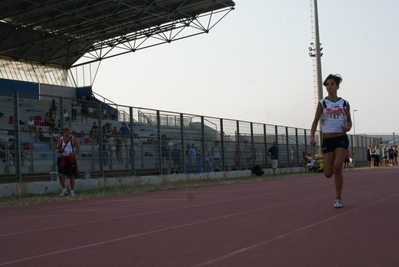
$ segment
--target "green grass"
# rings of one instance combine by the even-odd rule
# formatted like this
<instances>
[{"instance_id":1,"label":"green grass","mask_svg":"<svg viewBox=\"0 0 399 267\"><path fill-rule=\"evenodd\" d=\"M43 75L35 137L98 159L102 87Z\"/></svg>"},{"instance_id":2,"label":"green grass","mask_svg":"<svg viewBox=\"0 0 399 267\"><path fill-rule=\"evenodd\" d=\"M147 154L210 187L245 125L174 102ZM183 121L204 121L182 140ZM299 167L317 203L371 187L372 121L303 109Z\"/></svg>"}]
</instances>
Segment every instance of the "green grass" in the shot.
<instances>
[{"instance_id":1,"label":"green grass","mask_svg":"<svg viewBox=\"0 0 399 267\"><path fill-rule=\"evenodd\" d=\"M50 193L43 195L26 195L6 197L0 198L0 207L7 207L28 205L35 204L50 203L68 201L73 201L85 199L91 199L122 195L140 194L150 192L155 192L171 190L176 190L188 188L194 188L230 184L243 183L259 181L281 179L306 175L311 175L311 173L297 173L293 174L288 174L266 175L260 177L254 176L237 178L221 179L199 179L187 181L181 181L165 184L150 185L134 186L136 187L128 186L108 187L86 190L80 190L76 191L76 197L73 198L69 196L65 197L60 197L57 195L61 192L54 193Z\"/></svg>"}]
</instances>

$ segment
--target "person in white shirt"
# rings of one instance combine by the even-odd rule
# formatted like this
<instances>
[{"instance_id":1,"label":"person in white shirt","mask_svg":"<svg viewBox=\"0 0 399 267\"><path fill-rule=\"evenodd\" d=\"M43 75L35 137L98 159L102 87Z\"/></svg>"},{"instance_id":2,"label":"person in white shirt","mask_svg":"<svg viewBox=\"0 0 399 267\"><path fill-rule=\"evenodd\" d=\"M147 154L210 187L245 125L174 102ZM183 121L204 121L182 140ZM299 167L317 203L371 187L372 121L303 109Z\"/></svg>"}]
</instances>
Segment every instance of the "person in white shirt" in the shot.
<instances>
[{"instance_id":1,"label":"person in white shirt","mask_svg":"<svg viewBox=\"0 0 399 267\"><path fill-rule=\"evenodd\" d=\"M338 97L337 92L340 87L342 80L341 76L337 74L336 75L330 74L325 80L323 84L325 86L328 96L320 100L319 102L311 128L311 136L310 145L314 147L316 145L315 136L316 128L321 120L323 143L322 142L323 162L324 164L323 168L324 174L327 178L331 178L334 175L336 198L334 202L334 208L341 208L343 207L341 195L343 187L343 178L342 169L346 154L349 147L349 140L346 133L351 129L352 125L350 113L350 107L348 102L342 98Z\"/></svg>"},{"instance_id":2,"label":"person in white shirt","mask_svg":"<svg viewBox=\"0 0 399 267\"><path fill-rule=\"evenodd\" d=\"M64 109L64 114L63 114L65 121L65 122L69 122L70 121L70 117L67 111L67 109Z\"/></svg>"},{"instance_id":3,"label":"person in white shirt","mask_svg":"<svg viewBox=\"0 0 399 267\"><path fill-rule=\"evenodd\" d=\"M30 116L26 123L26 125L28 128L28 130L32 131L36 131L35 121L34 120L33 116Z\"/></svg>"}]
</instances>

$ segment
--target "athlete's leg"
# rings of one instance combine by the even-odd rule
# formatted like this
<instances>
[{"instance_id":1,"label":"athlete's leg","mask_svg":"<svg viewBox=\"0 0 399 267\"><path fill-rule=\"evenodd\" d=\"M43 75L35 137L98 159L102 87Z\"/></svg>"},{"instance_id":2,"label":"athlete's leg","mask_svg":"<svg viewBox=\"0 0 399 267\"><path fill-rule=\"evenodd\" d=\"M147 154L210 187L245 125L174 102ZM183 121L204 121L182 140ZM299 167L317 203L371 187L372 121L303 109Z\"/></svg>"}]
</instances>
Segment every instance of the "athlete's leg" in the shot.
<instances>
[{"instance_id":1,"label":"athlete's leg","mask_svg":"<svg viewBox=\"0 0 399 267\"><path fill-rule=\"evenodd\" d=\"M62 173L58 173L60 183L63 189L66 187L65 184L64 174Z\"/></svg>"},{"instance_id":2,"label":"athlete's leg","mask_svg":"<svg viewBox=\"0 0 399 267\"><path fill-rule=\"evenodd\" d=\"M343 187L343 177L342 170L343 162L344 162L347 151L345 148L336 148L335 150L335 154L334 165L333 170L335 183L336 193L336 198L341 198L341 195Z\"/></svg>"},{"instance_id":3,"label":"athlete's leg","mask_svg":"<svg viewBox=\"0 0 399 267\"><path fill-rule=\"evenodd\" d=\"M71 191L72 190L74 190L75 184L75 177L73 176L69 176L70 182Z\"/></svg>"},{"instance_id":4,"label":"athlete's leg","mask_svg":"<svg viewBox=\"0 0 399 267\"><path fill-rule=\"evenodd\" d=\"M333 170L335 157L335 151L331 151L333 152L324 153L323 156L323 170L324 174L327 178L331 178L333 174Z\"/></svg>"}]
</instances>

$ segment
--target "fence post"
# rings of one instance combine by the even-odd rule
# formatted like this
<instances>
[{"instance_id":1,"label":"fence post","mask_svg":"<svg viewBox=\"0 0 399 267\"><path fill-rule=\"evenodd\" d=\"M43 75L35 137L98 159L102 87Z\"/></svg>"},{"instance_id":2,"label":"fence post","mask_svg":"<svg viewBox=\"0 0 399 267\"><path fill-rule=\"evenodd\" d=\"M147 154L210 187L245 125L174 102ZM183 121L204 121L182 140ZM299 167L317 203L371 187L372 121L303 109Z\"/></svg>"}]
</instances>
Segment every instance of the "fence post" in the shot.
<instances>
[{"instance_id":1,"label":"fence post","mask_svg":"<svg viewBox=\"0 0 399 267\"><path fill-rule=\"evenodd\" d=\"M20 131L20 127L19 120L20 122L19 113L19 95L17 91L14 91L14 137L15 157L15 172L16 178L20 181L18 182L22 182L21 169L20 156L21 158L21 147L20 138L21 136ZM7 163L6 161L6 166L9 165L8 161ZM7 145L8 147L8 142Z\"/></svg>"},{"instance_id":2,"label":"fence post","mask_svg":"<svg viewBox=\"0 0 399 267\"><path fill-rule=\"evenodd\" d=\"M296 158L295 167L299 164L299 149L298 130L299 129L295 128L295 133L296 143L296 147L295 149L296 151L295 160Z\"/></svg>"},{"instance_id":3,"label":"fence post","mask_svg":"<svg viewBox=\"0 0 399 267\"><path fill-rule=\"evenodd\" d=\"M286 137L286 142L287 158L287 167L290 167L291 165L291 158L290 154L291 155L290 151L289 142L288 131L288 127L285 127Z\"/></svg>"},{"instance_id":4,"label":"fence post","mask_svg":"<svg viewBox=\"0 0 399 267\"><path fill-rule=\"evenodd\" d=\"M305 152L308 152L308 145L307 136L307 132L305 128L304 131L304 136L305 148Z\"/></svg>"},{"instance_id":5,"label":"fence post","mask_svg":"<svg viewBox=\"0 0 399 267\"><path fill-rule=\"evenodd\" d=\"M266 155L267 155L267 149L268 151L267 144L267 137L266 124L263 124L264 140L264 151L263 155L264 153L265 164L265 168L267 168L268 158Z\"/></svg>"},{"instance_id":6,"label":"fence post","mask_svg":"<svg viewBox=\"0 0 399 267\"><path fill-rule=\"evenodd\" d=\"M163 174L162 163L162 140L161 136L160 121L160 112L158 109L156 112L157 119L157 123L158 141L158 153L159 157L158 158L159 170L159 174L161 175Z\"/></svg>"},{"instance_id":7,"label":"fence post","mask_svg":"<svg viewBox=\"0 0 399 267\"><path fill-rule=\"evenodd\" d=\"M100 171L102 178L105 178L104 163L104 155L103 138L103 134L104 136L103 129L102 121L100 118L98 121L99 126L99 130L100 134L99 141L98 154Z\"/></svg>"},{"instance_id":8,"label":"fence post","mask_svg":"<svg viewBox=\"0 0 399 267\"><path fill-rule=\"evenodd\" d=\"M220 119L220 137L222 153L222 160L221 165L222 163L222 168L221 168L224 172L226 167L225 151L224 140L224 136L223 131L224 133L223 124L223 119Z\"/></svg>"},{"instance_id":9,"label":"fence post","mask_svg":"<svg viewBox=\"0 0 399 267\"><path fill-rule=\"evenodd\" d=\"M181 152L183 160L183 173L185 173L187 172L186 168L186 164L185 147L184 128L184 120L183 113L180 113L180 124L181 142Z\"/></svg>"},{"instance_id":10,"label":"fence post","mask_svg":"<svg viewBox=\"0 0 399 267\"><path fill-rule=\"evenodd\" d=\"M252 167L254 167L255 163L254 147L254 141L253 128L253 124L251 121L250 125L251 141L251 147L252 163Z\"/></svg>"},{"instance_id":11,"label":"fence post","mask_svg":"<svg viewBox=\"0 0 399 267\"><path fill-rule=\"evenodd\" d=\"M133 108L131 107L129 107L129 119L131 128L130 137L130 147L126 150L128 150L128 159L126 164L128 164L129 161L129 157L131 160L131 171L133 176L137 175L136 174L135 161L136 154L134 140L134 127L133 112Z\"/></svg>"},{"instance_id":12,"label":"fence post","mask_svg":"<svg viewBox=\"0 0 399 267\"><path fill-rule=\"evenodd\" d=\"M200 140L201 152L200 158L201 166L201 172L206 172L205 154L205 144L204 146L205 135L204 118L205 117L201 116L201 136Z\"/></svg>"},{"instance_id":13,"label":"fence post","mask_svg":"<svg viewBox=\"0 0 399 267\"><path fill-rule=\"evenodd\" d=\"M240 132L239 121L236 121L236 128L237 138L236 136L237 144L237 149L239 164L239 169L241 172L242 168L241 153L240 142Z\"/></svg>"}]
</instances>

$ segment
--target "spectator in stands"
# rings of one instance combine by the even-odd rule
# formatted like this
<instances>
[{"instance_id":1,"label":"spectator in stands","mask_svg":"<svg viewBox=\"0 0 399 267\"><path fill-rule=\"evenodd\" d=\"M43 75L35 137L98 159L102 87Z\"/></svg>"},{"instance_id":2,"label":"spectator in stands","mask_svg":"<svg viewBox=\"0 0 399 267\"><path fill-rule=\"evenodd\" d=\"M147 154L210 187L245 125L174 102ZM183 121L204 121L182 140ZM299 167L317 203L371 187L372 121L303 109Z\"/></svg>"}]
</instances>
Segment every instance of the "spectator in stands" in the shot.
<instances>
[{"instance_id":1,"label":"spectator in stands","mask_svg":"<svg viewBox=\"0 0 399 267\"><path fill-rule=\"evenodd\" d=\"M7 148L6 144L7 144L3 138L0 138L0 158L4 160L2 161L5 162L7 160L9 160L6 164L10 164L11 163L10 161L12 159L12 157L10 153L9 154L9 150L7 153Z\"/></svg>"},{"instance_id":2,"label":"spectator in stands","mask_svg":"<svg viewBox=\"0 0 399 267\"><path fill-rule=\"evenodd\" d=\"M14 165L13 160L15 160L16 156L15 148L15 144L13 141L12 143L9 147L9 152L11 157L10 158L10 166L15 166L15 163ZM20 149L21 155L21 166L24 166L25 159L28 159L26 160L30 161L27 157L27 155L25 151L23 149L21 145L21 151Z\"/></svg>"},{"instance_id":3,"label":"spectator in stands","mask_svg":"<svg viewBox=\"0 0 399 267\"><path fill-rule=\"evenodd\" d=\"M52 141L52 137L48 136L44 136L43 133L43 132L42 128L39 128L37 133L36 134L36 138L40 140L42 142L48 142Z\"/></svg>"},{"instance_id":4,"label":"spectator in stands","mask_svg":"<svg viewBox=\"0 0 399 267\"><path fill-rule=\"evenodd\" d=\"M119 135L119 132L116 126L115 126L112 131L112 134Z\"/></svg>"},{"instance_id":5,"label":"spectator in stands","mask_svg":"<svg viewBox=\"0 0 399 267\"><path fill-rule=\"evenodd\" d=\"M34 131L36 131L36 128L34 118L33 116L30 116L26 123L27 126L29 131ZM31 136L31 132L30 133Z\"/></svg>"},{"instance_id":6,"label":"spectator in stands","mask_svg":"<svg viewBox=\"0 0 399 267\"><path fill-rule=\"evenodd\" d=\"M87 109L88 113L88 117L92 119L95 118L94 112L94 108L93 108L91 103L89 103Z\"/></svg>"},{"instance_id":7,"label":"spectator in stands","mask_svg":"<svg viewBox=\"0 0 399 267\"><path fill-rule=\"evenodd\" d=\"M76 97L73 97L71 103L72 120L71 118L72 122L74 120L76 120L77 114L77 108L79 105L75 98Z\"/></svg>"},{"instance_id":8,"label":"spectator in stands","mask_svg":"<svg viewBox=\"0 0 399 267\"><path fill-rule=\"evenodd\" d=\"M180 170L181 152L181 150L179 149L177 144L174 144L173 147L171 154L174 166L174 173L172 174L176 174L178 170Z\"/></svg>"},{"instance_id":9,"label":"spectator in stands","mask_svg":"<svg viewBox=\"0 0 399 267\"><path fill-rule=\"evenodd\" d=\"M102 140L102 144L99 145L98 150L101 153L101 147L102 149L102 163L100 159L99 164L104 164L102 165L107 166L108 164L108 155L109 157L108 150L108 138L106 134L104 134ZM101 154L100 155L101 158Z\"/></svg>"},{"instance_id":10,"label":"spectator in stands","mask_svg":"<svg viewBox=\"0 0 399 267\"><path fill-rule=\"evenodd\" d=\"M4 113L2 112L0 112L0 118L4 118Z\"/></svg>"},{"instance_id":11,"label":"spectator in stands","mask_svg":"<svg viewBox=\"0 0 399 267\"><path fill-rule=\"evenodd\" d=\"M102 129L102 133L105 135L112 134L111 128L111 124L109 123L107 123L103 125Z\"/></svg>"},{"instance_id":12,"label":"spectator in stands","mask_svg":"<svg viewBox=\"0 0 399 267\"><path fill-rule=\"evenodd\" d=\"M139 144L139 138L138 134L134 134L133 143L134 147L133 150L134 148L134 152L135 154L137 149L136 148Z\"/></svg>"},{"instance_id":13,"label":"spectator in stands","mask_svg":"<svg viewBox=\"0 0 399 267\"><path fill-rule=\"evenodd\" d=\"M173 147L174 145L174 144L171 140L171 139L169 136L167 139L167 144L170 151ZM197 151L197 157L198 155L198 149L196 149Z\"/></svg>"},{"instance_id":14,"label":"spectator in stands","mask_svg":"<svg viewBox=\"0 0 399 267\"><path fill-rule=\"evenodd\" d=\"M57 127L53 128L49 128L48 130L50 135L52 136L53 140L58 141L60 137L59 132L59 128L55 128Z\"/></svg>"},{"instance_id":15,"label":"spectator in stands","mask_svg":"<svg viewBox=\"0 0 399 267\"><path fill-rule=\"evenodd\" d=\"M91 128L89 133L89 137L94 141L98 143L99 132L98 129L99 129L96 123L97 122L93 122L93 124Z\"/></svg>"},{"instance_id":16,"label":"spectator in stands","mask_svg":"<svg viewBox=\"0 0 399 267\"><path fill-rule=\"evenodd\" d=\"M115 147L116 142L115 141L114 136L112 133L108 135L108 147L110 162L110 164L113 164L113 155L116 150L116 145Z\"/></svg>"},{"instance_id":17,"label":"spectator in stands","mask_svg":"<svg viewBox=\"0 0 399 267\"><path fill-rule=\"evenodd\" d=\"M45 114L44 123L43 125L45 126L49 126L50 128L54 128L55 126L55 122L53 117L52 117L50 112L46 112Z\"/></svg>"},{"instance_id":18,"label":"spectator in stands","mask_svg":"<svg viewBox=\"0 0 399 267\"><path fill-rule=\"evenodd\" d=\"M67 111L67 109L64 109L64 112L63 115L66 123L67 121L69 124L70 120L70 117Z\"/></svg>"},{"instance_id":19,"label":"spectator in stands","mask_svg":"<svg viewBox=\"0 0 399 267\"><path fill-rule=\"evenodd\" d=\"M110 113L110 117L112 120L116 120L117 118L116 114L115 109L112 108Z\"/></svg>"},{"instance_id":20,"label":"spectator in stands","mask_svg":"<svg viewBox=\"0 0 399 267\"><path fill-rule=\"evenodd\" d=\"M79 104L81 108L81 112L82 122L82 124L85 118L86 122L87 124L88 122L87 118L88 112L88 104L86 100L86 97L84 96L82 96L82 99Z\"/></svg>"},{"instance_id":21,"label":"spectator in stands","mask_svg":"<svg viewBox=\"0 0 399 267\"><path fill-rule=\"evenodd\" d=\"M164 162L165 157L168 161L170 157L170 154L169 156L170 151L168 143L168 139L166 135L164 134L163 133L161 140L161 146L162 158L162 162Z\"/></svg>"},{"instance_id":22,"label":"spectator in stands","mask_svg":"<svg viewBox=\"0 0 399 267\"><path fill-rule=\"evenodd\" d=\"M87 101L91 101L95 99L95 95L94 95L93 91L89 91L86 96Z\"/></svg>"},{"instance_id":23,"label":"spectator in stands","mask_svg":"<svg viewBox=\"0 0 399 267\"><path fill-rule=\"evenodd\" d=\"M122 140L125 144L126 146L127 142L127 138L130 132L130 128L127 126L125 122L124 123L123 121L122 126L120 129L121 138Z\"/></svg>"},{"instance_id":24,"label":"spectator in stands","mask_svg":"<svg viewBox=\"0 0 399 267\"><path fill-rule=\"evenodd\" d=\"M115 147L115 151L117 158L119 164L121 164L123 163L122 154L122 141L118 135L117 134L113 134L114 138Z\"/></svg>"},{"instance_id":25,"label":"spectator in stands","mask_svg":"<svg viewBox=\"0 0 399 267\"><path fill-rule=\"evenodd\" d=\"M55 117L56 111L57 111L57 107L55 99L52 99L51 103L50 101L49 111L51 116L54 117Z\"/></svg>"},{"instance_id":26,"label":"spectator in stands","mask_svg":"<svg viewBox=\"0 0 399 267\"><path fill-rule=\"evenodd\" d=\"M102 118L103 120L107 120L108 118L107 108L105 107L103 107L102 112Z\"/></svg>"}]
</instances>

